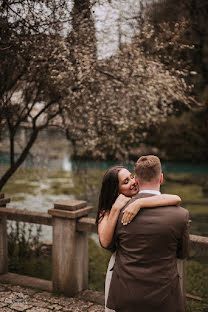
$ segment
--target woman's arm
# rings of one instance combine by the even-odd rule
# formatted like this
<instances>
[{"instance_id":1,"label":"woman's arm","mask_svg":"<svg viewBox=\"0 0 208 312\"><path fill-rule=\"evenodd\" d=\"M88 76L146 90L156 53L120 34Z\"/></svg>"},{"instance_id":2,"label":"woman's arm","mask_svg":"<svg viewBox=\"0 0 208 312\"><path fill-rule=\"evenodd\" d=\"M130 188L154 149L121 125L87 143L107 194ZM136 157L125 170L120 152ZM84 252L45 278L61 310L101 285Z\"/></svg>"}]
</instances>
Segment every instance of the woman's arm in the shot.
<instances>
[{"instance_id":1,"label":"woman's arm","mask_svg":"<svg viewBox=\"0 0 208 312\"><path fill-rule=\"evenodd\" d=\"M176 205L180 203L181 202L181 198L180 197L176 195L166 194L160 194L162 195L158 195L149 197L141 198L136 200L132 203L128 205L123 214L122 220L121 222L125 225L126 225L132 221L132 220L136 215L140 209L140 208L153 207L163 206Z\"/></svg>"},{"instance_id":2,"label":"woman's arm","mask_svg":"<svg viewBox=\"0 0 208 312\"><path fill-rule=\"evenodd\" d=\"M120 211L127 203L131 198L125 196L121 194L120 194L113 205L110 211L111 212L106 212L103 218L98 224L98 232L101 245L105 248L107 248L110 244L112 240L115 228L118 218Z\"/></svg>"}]
</instances>

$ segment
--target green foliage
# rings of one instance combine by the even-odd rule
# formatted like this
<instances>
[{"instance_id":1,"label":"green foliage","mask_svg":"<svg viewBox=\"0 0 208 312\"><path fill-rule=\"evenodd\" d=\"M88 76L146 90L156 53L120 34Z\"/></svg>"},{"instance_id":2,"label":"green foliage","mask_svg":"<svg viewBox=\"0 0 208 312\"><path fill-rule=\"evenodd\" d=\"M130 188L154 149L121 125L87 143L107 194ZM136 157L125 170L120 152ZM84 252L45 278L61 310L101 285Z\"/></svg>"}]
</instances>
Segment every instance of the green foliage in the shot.
<instances>
[{"instance_id":1,"label":"green foliage","mask_svg":"<svg viewBox=\"0 0 208 312\"><path fill-rule=\"evenodd\" d=\"M166 67L180 76L185 81L191 83L194 87L191 93L202 105L198 106L198 109L190 110L185 109L186 113L181 115L182 110L176 106L175 114L175 118L173 113L166 121L160 122L149 129L145 143L158 148L158 155L164 159L178 161L206 161L208 156L208 139L207 135L208 119L208 99L207 74L208 60L207 55L208 37L207 33L208 25L207 15L208 5L208 1L192 0L194 1L182 0L176 6L174 0L159 0L149 4L146 11L146 21L148 18L149 24L144 23L145 27L149 26L149 39L144 36L143 45L144 50L155 58L160 60ZM190 109L195 101L194 98Z\"/></svg>"},{"instance_id":2,"label":"green foliage","mask_svg":"<svg viewBox=\"0 0 208 312\"><path fill-rule=\"evenodd\" d=\"M208 271L207 258L205 258L205 260L201 263L195 260L189 260L187 263L187 272L186 291L187 293L197 297L199 297L203 299L203 301L199 301L195 300L187 299L186 310L186 312L207 312L208 310Z\"/></svg>"},{"instance_id":3,"label":"green foliage","mask_svg":"<svg viewBox=\"0 0 208 312\"><path fill-rule=\"evenodd\" d=\"M207 176L202 174L191 174L187 175L181 174L170 174L166 173L164 177L165 181L162 185L162 192L165 193L176 194L180 196L184 202L188 201L194 203L192 204L196 203L202 207L202 214L204 211L204 206L207 206L208 201L205 196L203 191L205 182L207 178ZM191 211L195 209L195 206L192 207L194 208L190 207ZM200 212L200 209L197 209L197 211Z\"/></svg>"},{"instance_id":4,"label":"green foliage","mask_svg":"<svg viewBox=\"0 0 208 312\"><path fill-rule=\"evenodd\" d=\"M92 238L89 238L89 289L90 289L104 292L105 280L105 278L108 264L111 254L107 251L99 246L97 244Z\"/></svg>"},{"instance_id":5,"label":"green foliage","mask_svg":"<svg viewBox=\"0 0 208 312\"><path fill-rule=\"evenodd\" d=\"M207 312L208 310L208 304L207 304L203 302L192 300L188 299L186 305L186 312Z\"/></svg>"},{"instance_id":6,"label":"green foliage","mask_svg":"<svg viewBox=\"0 0 208 312\"><path fill-rule=\"evenodd\" d=\"M193 234L197 235L208 236L208 229L207 225L208 221L208 201L203 191L203 189L207 179L207 176L202 174L175 174L165 174L165 182L162 186L162 192L164 193L175 194L179 195L182 199L182 206L189 210L190 218L192 221L190 231Z\"/></svg>"},{"instance_id":7,"label":"green foliage","mask_svg":"<svg viewBox=\"0 0 208 312\"><path fill-rule=\"evenodd\" d=\"M9 271L15 273L37 277L50 280L51 276L51 257L45 257L41 255L40 246L40 242L41 226L36 227L36 232L31 225L28 230L25 223L17 223L9 223L8 246L8 254L9 264L8 262Z\"/></svg>"},{"instance_id":8,"label":"green foliage","mask_svg":"<svg viewBox=\"0 0 208 312\"><path fill-rule=\"evenodd\" d=\"M165 160L173 161L177 161L206 162L208 155L208 138L207 134L208 122L208 111L206 108L199 112L186 112L180 116L174 117L170 117L165 121L157 124L157 126L152 126L149 130L146 140L146 144L153 146L158 148L158 156Z\"/></svg>"},{"instance_id":9,"label":"green foliage","mask_svg":"<svg viewBox=\"0 0 208 312\"><path fill-rule=\"evenodd\" d=\"M206 206L206 212L203 214L198 213L197 215L198 211L195 212L195 214L193 213L190 214L190 217L192 221L191 225L191 229L190 230L191 234L204 236L207 237L208 237L208 225L207 227L208 221L208 216L207 212L208 208ZM195 208L197 209L197 207ZM200 207L199 208L200 210Z\"/></svg>"},{"instance_id":10,"label":"green foliage","mask_svg":"<svg viewBox=\"0 0 208 312\"><path fill-rule=\"evenodd\" d=\"M148 52L150 52L155 58L159 58L167 67L181 75L181 73L185 81L192 81L195 87L194 93L200 101L207 104L207 43L207 27L208 23L206 18L207 14L208 5L207 1L195 0L182 0L176 6L174 0L160 0L153 3L151 2L147 7L147 15L146 17L153 28L149 39L145 38L144 46L149 48ZM181 70L185 73L183 76Z\"/></svg>"},{"instance_id":11,"label":"green foliage","mask_svg":"<svg viewBox=\"0 0 208 312\"><path fill-rule=\"evenodd\" d=\"M187 266L187 283L186 285L187 289L187 293L191 294L192 295L197 296L202 298L208 302L208 259L206 259L205 263L200 263L195 260L192 260L188 261Z\"/></svg>"}]
</instances>

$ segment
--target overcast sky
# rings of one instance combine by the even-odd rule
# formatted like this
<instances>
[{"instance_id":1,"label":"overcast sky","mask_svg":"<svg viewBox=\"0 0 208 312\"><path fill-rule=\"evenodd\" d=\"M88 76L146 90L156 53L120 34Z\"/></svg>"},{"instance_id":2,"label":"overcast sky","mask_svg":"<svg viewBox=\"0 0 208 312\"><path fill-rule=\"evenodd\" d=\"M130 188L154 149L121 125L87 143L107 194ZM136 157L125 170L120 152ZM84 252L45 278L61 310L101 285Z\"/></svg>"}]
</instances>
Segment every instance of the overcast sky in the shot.
<instances>
[{"instance_id":1,"label":"overcast sky","mask_svg":"<svg viewBox=\"0 0 208 312\"><path fill-rule=\"evenodd\" d=\"M140 0L114 0L110 1L104 0L100 0L97 4L93 6L92 13L95 20L96 33L97 41L97 54L99 59L111 56L117 52L119 48L119 43L130 42L132 37L138 29L138 26L135 18L138 14L140 10Z\"/></svg>"}]
</instances>

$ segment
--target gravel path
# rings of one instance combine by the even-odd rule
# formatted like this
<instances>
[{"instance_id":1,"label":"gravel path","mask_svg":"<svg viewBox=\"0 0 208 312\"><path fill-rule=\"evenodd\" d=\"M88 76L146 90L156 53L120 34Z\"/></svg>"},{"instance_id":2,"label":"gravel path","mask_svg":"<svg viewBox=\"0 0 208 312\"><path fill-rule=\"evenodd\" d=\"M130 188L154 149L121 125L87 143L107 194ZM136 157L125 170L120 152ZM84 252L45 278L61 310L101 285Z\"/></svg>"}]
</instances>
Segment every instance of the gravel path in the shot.
<instances>
[{"instance_id":1,"label":"gravel path","mask_svg":"<svg viewBox=\"0 0 208 312\"><path fill-rule=\"evenodd\" d=\"M9 284L5 284L0 282L0 311L3 312L19 311L24 312L49 312L53 311L74 312L80 312L84 311L91 312L104 312L104 296L102 293L86 290L80 293L74 298L68 298L63 296L59 296L51 293L30 288L25 288L20 286L16 286Z\"/></svg>"}]
</instances>

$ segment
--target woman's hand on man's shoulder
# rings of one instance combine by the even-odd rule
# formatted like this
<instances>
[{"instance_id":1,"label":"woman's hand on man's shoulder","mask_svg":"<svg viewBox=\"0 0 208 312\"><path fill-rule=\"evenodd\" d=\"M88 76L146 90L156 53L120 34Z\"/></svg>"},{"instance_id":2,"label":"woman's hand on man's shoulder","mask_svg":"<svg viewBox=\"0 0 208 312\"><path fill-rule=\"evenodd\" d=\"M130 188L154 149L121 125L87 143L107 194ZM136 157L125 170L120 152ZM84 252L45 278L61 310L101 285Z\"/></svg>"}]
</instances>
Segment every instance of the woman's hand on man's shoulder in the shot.
<instances>
[{"instance_id":1,"label":"woman's hand on man's shoulder","mask_svg":"<svg viewBox=\"0 0 208 312\"><path fill-rule=\"evenodd\" d=\"M112 207L114 210L118 210L120 212L121 209L128 203L131 198L132 197L128 197L122 194L119 194L119 195L114 203Z\"/></svg>"}]
</instances>

